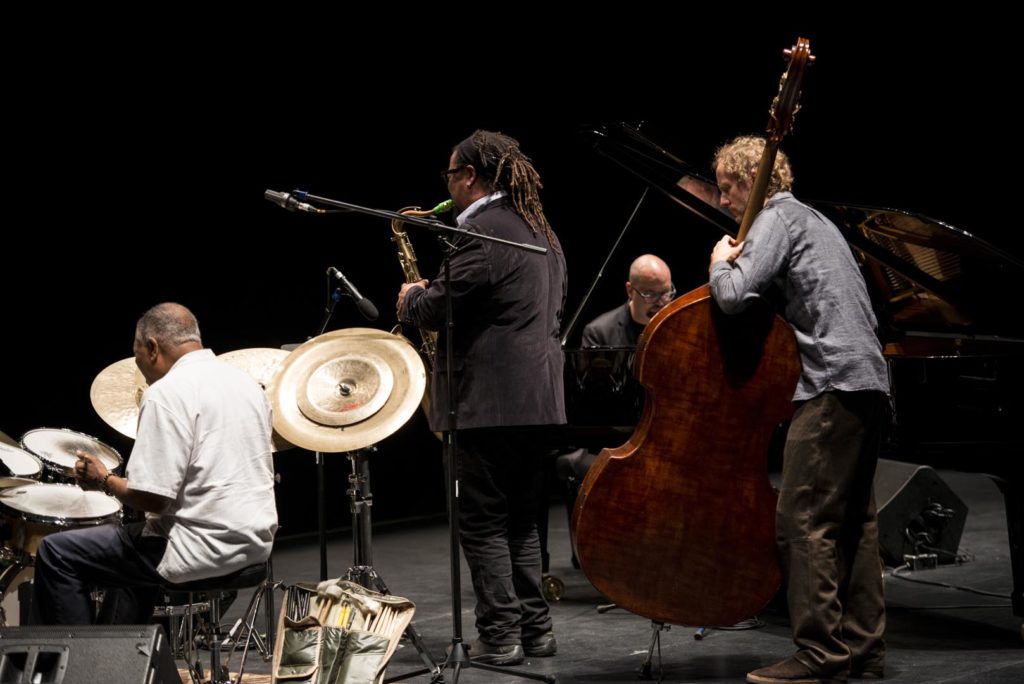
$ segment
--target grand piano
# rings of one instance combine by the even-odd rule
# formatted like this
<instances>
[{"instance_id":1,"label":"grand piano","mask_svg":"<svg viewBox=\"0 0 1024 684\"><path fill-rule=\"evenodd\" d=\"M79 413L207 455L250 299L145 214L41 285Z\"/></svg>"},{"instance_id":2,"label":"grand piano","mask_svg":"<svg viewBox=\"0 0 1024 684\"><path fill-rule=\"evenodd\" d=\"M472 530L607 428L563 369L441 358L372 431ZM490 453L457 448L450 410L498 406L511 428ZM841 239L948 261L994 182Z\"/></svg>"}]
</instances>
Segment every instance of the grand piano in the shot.
<instances>
[{"instance_id":1,"label":"grand piano","mask_svg":"<svg viewBox=\"0 0 1024 684\"><path fill-rule=\"evenodd\" d=\"M1024 429L1024 318L997 293L1015 293L1024 281L1024 263L971 234L938 220L895 209L810 201L806 202L828 216L840 229L860 263L876 312L890 374L894 419L883 457L990 475L1005 496L1013 581L1013 614L1024 615ZM628 350L579 350L566 353L567 417L581 445L622 443L614 436L627 434L642 408L642 391L631 378ZM608 124L585 131L597 153L729 235L737 234L737 222L717 208L717 186L694 167L663 149L635 128L624 124Z\"/></svg>"}]
</instances>

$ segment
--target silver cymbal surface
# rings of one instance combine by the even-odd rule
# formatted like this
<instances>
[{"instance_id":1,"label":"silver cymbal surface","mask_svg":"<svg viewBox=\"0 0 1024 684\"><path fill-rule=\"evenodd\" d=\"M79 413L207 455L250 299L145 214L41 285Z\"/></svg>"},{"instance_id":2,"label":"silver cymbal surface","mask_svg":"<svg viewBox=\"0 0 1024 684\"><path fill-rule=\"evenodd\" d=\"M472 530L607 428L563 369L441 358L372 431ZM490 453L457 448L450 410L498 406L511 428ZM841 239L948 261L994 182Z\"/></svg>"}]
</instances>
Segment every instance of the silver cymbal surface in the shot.
<instances>
[{"instance_id":1,"label":"silver cymbal surface","mask_svg":"<svg viewBox=\"0 0 1024 684\"><path fill-rule=\"evenodd\" d=\"M307 449L330 453L352 451L377 443L393 433L406 423L418 407L426 385L425 367L416 349L403 337L375 329L354 328L330 332L312 339L296 348L282 364L279 372L267 389L273 408L275 429L291 442Z\"/></svg>"}]
</instances>

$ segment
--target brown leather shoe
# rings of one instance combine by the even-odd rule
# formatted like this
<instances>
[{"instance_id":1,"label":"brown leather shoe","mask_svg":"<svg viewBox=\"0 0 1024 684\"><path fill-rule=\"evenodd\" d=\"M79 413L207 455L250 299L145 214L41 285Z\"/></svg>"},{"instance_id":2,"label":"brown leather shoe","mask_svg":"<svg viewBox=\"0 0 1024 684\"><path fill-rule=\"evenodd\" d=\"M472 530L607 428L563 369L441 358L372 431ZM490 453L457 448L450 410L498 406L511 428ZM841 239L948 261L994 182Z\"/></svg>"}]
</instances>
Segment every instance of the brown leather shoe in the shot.
<instances>
[{"instance_id":1,"label":"brown leather shoe","mask_svg":"<svg viewBox=\"0 0 1024 684\"><path fill-rule=\"evenodd\" d=\"M838 678L824 677L811 671L807 666L794 657L790 657L776 663L753 671L747 674L746 681L752 684L830 684L845 681L841 674Z\"/></svg>"},{"instance_id":2,"label":"brown leather shoe","mask_svg":"<svg viewBox=\"0 0 1024 684\"><path fill-rule=\"evenodd\" d=\"M878 665L866 666L862 668L852 667L848 676L852 678L870 680L879 680L884 679L884 667Z\"/></svg>"},{"instance_id":3,"label":"brown leather shoe","mask_svg":"<svg viewBox=\"0 0 1024 684\"><path fill-rule=\"evenodd\" d=\"M881 655L873 654L863 658L852 660L848 674L850 678L873 680L879 680L884 678L884 653Z\"/></svg>"}]
</instances>

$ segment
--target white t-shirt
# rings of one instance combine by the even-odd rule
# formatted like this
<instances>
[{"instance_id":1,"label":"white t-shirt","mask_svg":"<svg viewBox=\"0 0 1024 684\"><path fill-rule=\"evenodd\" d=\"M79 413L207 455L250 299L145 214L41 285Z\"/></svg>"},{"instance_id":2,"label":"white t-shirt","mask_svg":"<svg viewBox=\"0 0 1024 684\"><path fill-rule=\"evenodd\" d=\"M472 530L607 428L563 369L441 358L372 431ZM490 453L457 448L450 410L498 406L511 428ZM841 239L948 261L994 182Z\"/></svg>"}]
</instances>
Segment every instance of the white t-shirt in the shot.
<instances>
[{"instance_id":1,"label":"white t-shirt","mask_svg":"<svg viewBox=\"0 0 1024 684\"><path fill-rule=\"evenodd\" d=\"M265 394L257 382L240 370L218 361L211 350L201 349L181 356L165 376L148 388L141 401L137 438L126 469L129 489L165 496L173 501L163 514L148 514L144 534L165 537L170 541L156 571L169 582L184 582L227 574L268 559L277 525L271 449L271 410Z\"/></svg>"}]
</instances>

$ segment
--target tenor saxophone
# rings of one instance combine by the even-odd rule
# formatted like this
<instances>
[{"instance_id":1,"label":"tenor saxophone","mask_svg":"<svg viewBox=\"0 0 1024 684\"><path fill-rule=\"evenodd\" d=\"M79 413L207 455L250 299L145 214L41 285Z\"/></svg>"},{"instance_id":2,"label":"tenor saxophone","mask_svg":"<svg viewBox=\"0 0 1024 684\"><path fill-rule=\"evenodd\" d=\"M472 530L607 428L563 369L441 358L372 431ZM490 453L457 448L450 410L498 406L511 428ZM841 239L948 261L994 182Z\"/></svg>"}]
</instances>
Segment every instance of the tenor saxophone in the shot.
<instances>
[{"instance_id":1,"label":"tenor saxophone","mask_svg":"<svg viewBox=\"0 0 1024 684\"><path fill-rule=\"evenodd\" d=\"M398 246L398 258L405 277L406 283L416 282L422 279L420 275L414 250L404 227L404 222L398 219L391 220L392 240ZM421 350L432 366L437 350L437 332L420 328L420 333L422 341ZM422 210L418 207L409 207L401 209L399 213L409 216L428 216L440 214L451 209L453 201L449 199L430 209Z\"/></svg>"}]
</instances>

